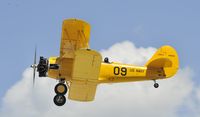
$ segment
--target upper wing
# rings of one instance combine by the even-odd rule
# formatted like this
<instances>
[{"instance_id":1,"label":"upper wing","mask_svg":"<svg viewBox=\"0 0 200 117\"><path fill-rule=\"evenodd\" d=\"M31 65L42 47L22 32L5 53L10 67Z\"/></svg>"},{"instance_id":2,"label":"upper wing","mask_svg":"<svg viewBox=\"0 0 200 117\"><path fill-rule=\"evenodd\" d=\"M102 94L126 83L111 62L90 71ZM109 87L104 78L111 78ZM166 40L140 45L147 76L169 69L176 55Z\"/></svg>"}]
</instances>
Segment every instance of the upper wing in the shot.
<instances>
[{"instance_id":1,"label":"upper wing","mask_svg":"<svg viewBox=\"0 0 200 117\"><path fill-rule=\"evenodd\" d=\"M75 53L73 68L72 78L69 90L69 99L81 101L91 101L94 99L99 76L101 64L102 57L101 56L98 52L92 50L88 50L82 49L81 50L77 50Z\"/></svg>"},{"instance_id":2,"label":"upper wing","mask_svg":"<svg viewBox=\"0 0 200 117\"><path fill-rule=\"evenodd\" d=\"M63 21L62 29L62 33L60 49L60 57L69 58L74 58L74 54L75 50L82 48L89 48L89 43L90 29L90 25L86 22L81 20L73 19L68 19Z\"/></svg>"}]
</instances>

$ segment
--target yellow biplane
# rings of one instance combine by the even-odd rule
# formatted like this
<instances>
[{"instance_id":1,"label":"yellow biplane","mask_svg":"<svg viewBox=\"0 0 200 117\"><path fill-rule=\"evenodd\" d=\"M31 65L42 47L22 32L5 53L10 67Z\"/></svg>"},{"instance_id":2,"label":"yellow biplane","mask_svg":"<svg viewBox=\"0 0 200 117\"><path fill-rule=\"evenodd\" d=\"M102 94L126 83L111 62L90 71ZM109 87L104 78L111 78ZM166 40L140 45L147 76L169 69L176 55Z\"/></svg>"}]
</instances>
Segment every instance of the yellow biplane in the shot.
<instances>
[{"instance_id":1,"label":"yellow biplane","mask_svg":"<svg viewBox=\"0 0 200 117\"><path fill-rule=\"evenodd\" d=\"M93 101L95 96L97 85L101 83L109 83L130 82L148 80L154 80L154 87L158 89L159 85L156 81L158 79L165 79L173 76L177 71L179 67L179 62L177 53L173 47L167 45L160 48L157 51L149 61L143 66L137 66L119 63L114 62L110 62L106 56L103 61L100 53L96 51L89 48L90 26L88 23L82 20L74 19L68 19L63 21L62 30L62 34L60 48L60 55L57 57L51 57L48 59L41 56L38 64L36 64L36 49L35 51L34 64L30 66L34 69L33 76L33 84L35 81L35 75L36 69L39 74L39 77L47 77L56 79L60 82L55 86L54 92L55 90L56 95L54 98L54 102L57 106L61 106L65 104L66 100L65 95L69 88L68 98L72 100L81 101Z\"/></svg>"}]
</instances>

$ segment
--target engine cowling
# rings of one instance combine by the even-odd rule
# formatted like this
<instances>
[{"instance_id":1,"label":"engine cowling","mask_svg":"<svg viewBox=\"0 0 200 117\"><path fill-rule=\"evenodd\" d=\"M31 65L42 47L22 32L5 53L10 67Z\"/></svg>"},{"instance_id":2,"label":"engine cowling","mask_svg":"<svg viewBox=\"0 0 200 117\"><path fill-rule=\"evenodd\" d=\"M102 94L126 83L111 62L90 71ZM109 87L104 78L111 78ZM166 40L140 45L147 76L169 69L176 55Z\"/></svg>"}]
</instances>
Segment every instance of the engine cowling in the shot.
<instances>
[{"instance_id":1,"label":"engine cowling","mask_svg":"<svg viewBox=\"0 0 200 117\"><path fill-rule=\"evenodd\" d=\"M48 67L48 63L49 65L47 58L45 58L41 56L39 62L38 67L37 65L37 70L39 73L39 77L46 77L47 75Z\"/></svg>"}]
</instances>

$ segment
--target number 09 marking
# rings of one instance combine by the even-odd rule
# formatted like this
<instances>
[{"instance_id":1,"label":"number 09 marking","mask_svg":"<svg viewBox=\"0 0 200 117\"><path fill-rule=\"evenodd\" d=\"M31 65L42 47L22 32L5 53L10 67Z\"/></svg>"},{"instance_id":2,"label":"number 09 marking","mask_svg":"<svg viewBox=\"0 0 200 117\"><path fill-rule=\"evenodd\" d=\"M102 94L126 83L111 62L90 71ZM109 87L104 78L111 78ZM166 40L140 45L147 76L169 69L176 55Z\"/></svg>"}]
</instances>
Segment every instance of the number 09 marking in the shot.
<instances>
[{"instance_id":1,"label":"number 09 marking","mask_svg":"<svg viewBox=\"0 0 200 117\"><path fill-rule=\"evenodd\" d=\"M120 70L120 67L114 67L114 74L116 75L120 75L121 73L122 76L126 76L127 72L127 68L126 67L122 67Z\"/></svg>"}]
</instances>

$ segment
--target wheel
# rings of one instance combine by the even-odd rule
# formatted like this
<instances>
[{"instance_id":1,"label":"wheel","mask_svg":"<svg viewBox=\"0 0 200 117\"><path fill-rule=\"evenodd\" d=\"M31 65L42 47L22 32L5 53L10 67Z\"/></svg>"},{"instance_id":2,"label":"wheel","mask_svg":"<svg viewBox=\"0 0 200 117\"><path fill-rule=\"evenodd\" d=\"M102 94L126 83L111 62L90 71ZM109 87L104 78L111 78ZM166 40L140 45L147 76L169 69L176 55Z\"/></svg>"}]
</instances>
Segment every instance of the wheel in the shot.
<instances>
[{"instance_id":1,"label":"wheel","mask_svg":"<svg viewBox=\"0 0 200 117\"><path fill-rule=\"evenodd\" d=\"M60 94L57 94L54 98L53 100L56 105L59 106L63 106L65 104L66 100L65 96Z\"/></svg>"},{"instance_id":2,"label":"wheel","mask_svg":"<svg viewBox=\"0 0 200 117\"><path fill-rule=\"evenodd\" d=\"M67 93L67 89L68 90L66 85L62 83L59 83L55 86L54 90L56 94L66 95L65 94Z\"/></svg>"},{"instance_id":3,"label":"wheel","mask_svg":"<svg viewBox=\"0 0 200 117\"><path fill-rule=\"evenodd\" d=\"M157 88L159 87L159 84L158 83L154 83L154 87Z\"/></svg>"}]
</instances>

